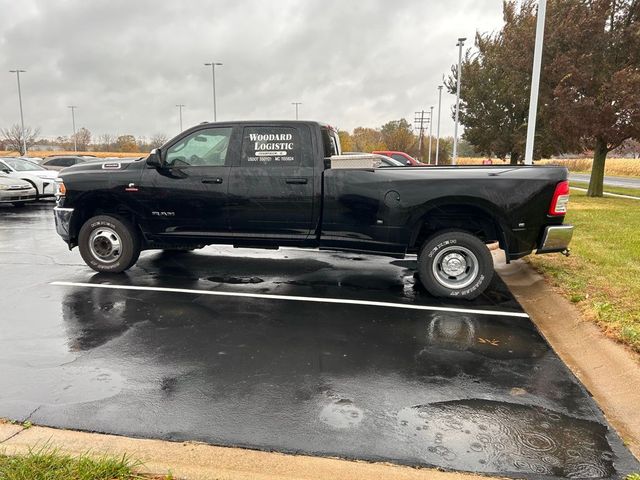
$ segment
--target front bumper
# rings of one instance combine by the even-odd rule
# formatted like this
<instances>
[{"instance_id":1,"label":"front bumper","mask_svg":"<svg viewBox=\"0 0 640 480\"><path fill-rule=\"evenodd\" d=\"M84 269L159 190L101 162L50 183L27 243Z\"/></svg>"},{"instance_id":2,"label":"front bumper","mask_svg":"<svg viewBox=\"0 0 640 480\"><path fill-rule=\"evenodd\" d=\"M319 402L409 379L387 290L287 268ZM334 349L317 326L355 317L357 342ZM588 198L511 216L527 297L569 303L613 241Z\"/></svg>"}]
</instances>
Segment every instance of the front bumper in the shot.
<instances>
[{"instance_id":1,"label":"front bumper","mask_svg":"<svg viewBox=\"0 0 640 480\"><path fill-rule=\"evenodd\" d=\"M53 211L54 211L55 224L57 233L69 244L70 238L70 225L71 219L74 209L72 208L54 207Z\"/></svg>"},{"instance_id":2,"label":"front bumper","mask_svg":"<svg viewBox=\"0 0 640 480\"><path fill-rule=\"evenodd\" d=\"M34 188L27 188L29 189L9 190L0 190L0 203L9 202L13 203L18 202L32 201L36 199L36 192Z\"/></svg>"},{"instance_id":3,"label":"front bumper","mask_svg":"<svg viewBox=\"0 0 640 480\"><path fill-rule=\"evenodd\" d=\"M573 234L574 227L571 225L562 225L558 226L549 226L545 228L540 245L536 252L538 254L542 253L563 252L567 250Z\"/></svg>"}]
</instances>

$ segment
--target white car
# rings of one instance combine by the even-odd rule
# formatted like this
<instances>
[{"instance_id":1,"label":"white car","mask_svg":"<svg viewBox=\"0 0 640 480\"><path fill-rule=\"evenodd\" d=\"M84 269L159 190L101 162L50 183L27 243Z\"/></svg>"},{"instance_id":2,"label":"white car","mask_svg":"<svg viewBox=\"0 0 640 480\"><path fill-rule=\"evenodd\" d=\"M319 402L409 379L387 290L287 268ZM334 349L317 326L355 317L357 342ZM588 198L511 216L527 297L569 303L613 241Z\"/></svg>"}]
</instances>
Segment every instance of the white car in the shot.
<instances>
[{"instance_id":1,"label":"white car","mask_svg":"<svg viewBox=\"0 0 640 480\"><path fill-rule=\"evenodd\" d=\"M58 176L58 172L46 169L35 163L22 158L10 157L2 157L0 160L0 171L13 178L17 178L22 179L30 183L36 190L36 199L50 197L54 197L55 193L55 180Z\"/></svg>"},{"instance_id":2,"label":"white car","mask_svg":"<svg viewBox=\"0 0 640 480\"><path fill-rule=\"evenodd\" d=\"M12 203L15 207L20 207L24 206L25 202L36 200L36 195L35 188L28 182L20 179L12 178L0 171L0 203Z\"/></svg>"}]
</instances>

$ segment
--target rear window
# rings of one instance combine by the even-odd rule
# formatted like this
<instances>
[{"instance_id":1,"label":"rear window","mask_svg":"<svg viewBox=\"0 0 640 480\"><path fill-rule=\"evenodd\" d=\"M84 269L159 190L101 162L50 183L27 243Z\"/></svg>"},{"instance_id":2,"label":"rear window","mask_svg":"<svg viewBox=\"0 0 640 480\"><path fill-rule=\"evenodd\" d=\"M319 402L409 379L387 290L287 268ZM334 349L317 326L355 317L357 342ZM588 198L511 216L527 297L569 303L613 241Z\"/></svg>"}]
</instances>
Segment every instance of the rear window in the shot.
<instances>
[{"instance_id":1,"label":"rear window","mask_svg":"<svg viewBox=\"0 0 640 480\"><path fill-rule=\"evenodd\" d=\"M340 145L339 138L335 131L325 127L321 129L323 142L324 154L325 158L340 154Z\"/></svg>"}]
</instances>

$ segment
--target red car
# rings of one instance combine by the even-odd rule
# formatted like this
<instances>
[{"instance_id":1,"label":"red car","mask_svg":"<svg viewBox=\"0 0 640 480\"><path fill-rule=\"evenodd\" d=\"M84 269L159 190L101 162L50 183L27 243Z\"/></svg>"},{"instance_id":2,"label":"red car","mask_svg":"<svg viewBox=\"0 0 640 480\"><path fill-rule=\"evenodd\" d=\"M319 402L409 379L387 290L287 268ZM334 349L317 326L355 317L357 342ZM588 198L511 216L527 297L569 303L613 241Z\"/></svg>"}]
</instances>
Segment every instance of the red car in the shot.
<instances>
[{"instance_id":1,"label":"red car","mask_svg":"<svg viewBox=\"0 0 640 480\"><path fill-rule=\"evenodd\" d=\"M427 166L427 164L418 161L411 156L404 152L396 151L374 151L373 154L378 154L387 156L399 161L404 165L411 166Z\"/></svg>"}]
</instances>

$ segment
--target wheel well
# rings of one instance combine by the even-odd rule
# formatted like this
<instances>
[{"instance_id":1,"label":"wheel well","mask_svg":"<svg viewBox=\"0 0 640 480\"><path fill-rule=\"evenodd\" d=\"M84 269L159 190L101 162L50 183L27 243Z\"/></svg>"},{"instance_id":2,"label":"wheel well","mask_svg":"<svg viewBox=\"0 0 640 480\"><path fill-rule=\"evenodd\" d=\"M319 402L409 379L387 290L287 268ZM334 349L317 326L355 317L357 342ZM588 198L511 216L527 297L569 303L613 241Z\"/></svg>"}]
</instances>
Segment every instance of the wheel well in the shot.
<instances>
[{"instance_id":1,"label":"wheel well","mask_svg":"<svg viewBox=\"0 0 640 480\"><path fill-rule=\"evenodd\" d=\"M21 179L31 184L35 190L36 191L36 195L39 195L40 193L37 186L36 185L32 180L25 178Z\"/></svg>"},{"instance_id":2,"label":"wheel well","mask_svg":"<svg viewBox=\"0 0 640 480\"><path fill-rule=\"evenodd\" d=\"M489 213L483 209L472 205L444 205L433 208L423 216L413 234L410 246L412 251L417 251L427 238L440 231L447 229L454 229L464 231L478 237L486 243L498 241L501 247L505 247L504 233L497 220Z\"/></svg>"},{"instance_id":3,"label":"wheel well","mask_svg":"<svg viewBox=\"0 0 640 480\"><path fill-rule=\"evenodd\" d=\"M90 218L97 215L108 214L115 215L128 221L137 228L139 228L134 211L115 196L106 194L101 194L82 199L79 206L75 209L73 218L70 227L70 235L74 243L77 243L78 235L83 224Z\"/></svg>"}]
</instances>

